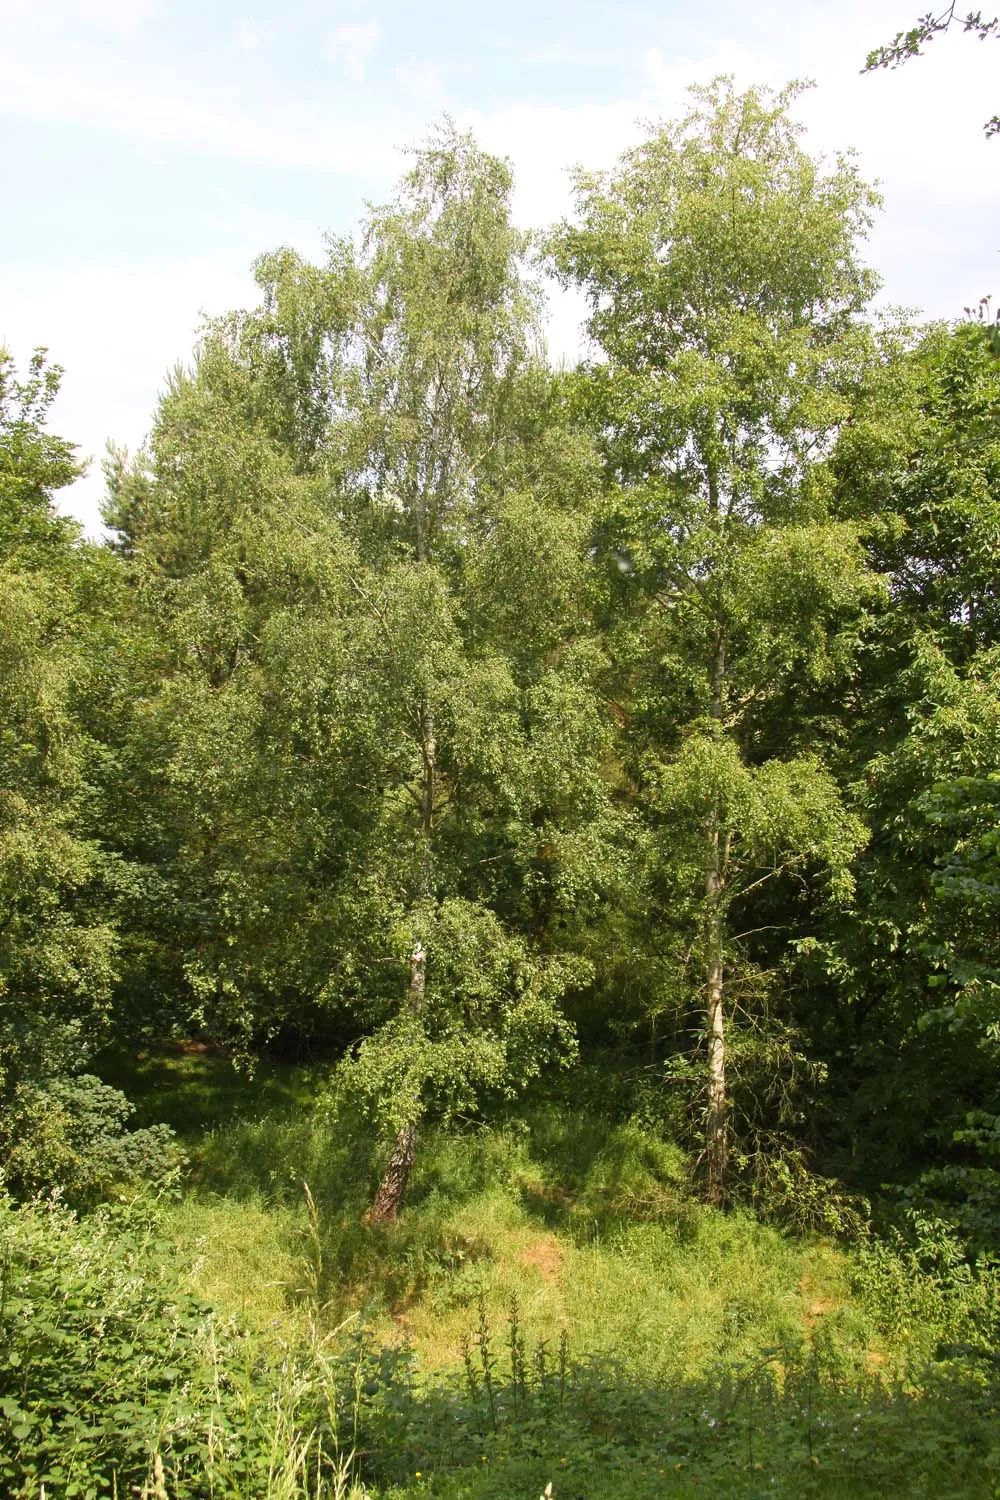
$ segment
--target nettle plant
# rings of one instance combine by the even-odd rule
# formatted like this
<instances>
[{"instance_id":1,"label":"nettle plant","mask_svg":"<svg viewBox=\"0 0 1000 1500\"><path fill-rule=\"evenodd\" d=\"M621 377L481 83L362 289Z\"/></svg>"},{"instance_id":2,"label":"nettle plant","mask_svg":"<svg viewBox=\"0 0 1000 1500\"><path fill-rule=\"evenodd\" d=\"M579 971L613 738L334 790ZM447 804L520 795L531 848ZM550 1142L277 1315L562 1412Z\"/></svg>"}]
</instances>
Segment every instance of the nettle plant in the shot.
<instances>
[{"instance_id":1,"label":"nettle plant","mask_svg":"<svg viewBox=\"0 0 1000 1500\"><path fill-rule=\"evenodd\" d=\"M196 1500L222 1495L257 1500L345 1500L353 1494L351 1449L358 1443L358 1392L380 1366L363 1340L350 1345L304 1335L294 1342L267 1341L213 1311L184 1288L184 1271L155 1204L143 1199L104 1207L81 1219L57 1202L21 1206L0 1200L0 1489L4 1494L82 1500L107 1495L181 1495Z\"/></svg>"}]
</instances>

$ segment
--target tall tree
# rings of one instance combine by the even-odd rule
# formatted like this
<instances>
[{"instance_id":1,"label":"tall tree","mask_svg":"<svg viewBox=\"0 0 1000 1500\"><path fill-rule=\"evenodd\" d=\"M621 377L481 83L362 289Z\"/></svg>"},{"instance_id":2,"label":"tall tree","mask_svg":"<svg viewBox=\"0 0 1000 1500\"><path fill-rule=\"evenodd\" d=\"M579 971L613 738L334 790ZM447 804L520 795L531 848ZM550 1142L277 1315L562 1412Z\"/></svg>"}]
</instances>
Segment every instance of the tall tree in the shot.
<instances>
[{"instance_id":1,"label":"tall tree","mask_svg":"<svg viewBox=\"0 0 1000 1500\"><path fill-rule=\"evenodd\" d=\"M326 268L309 267L286 251L259 262L264 306L212 324L192 372L177 377L154 430L148 475L133 466L115 474L112 516L135 577L164 633L166 672L139 732L159 739L158 772L163 860L174 868L174 905L188 982L202 994L205 1014L238 1019L247 1033L340 1012L343 1033L359 1038L342 1072L371 1113L390 1159L371 1209L374 1223L396 1215L427 1111L469 1111L486 1092L510 1092L573 1046L559 997L589 972L569 931L588 900L610 877L603 855L618 827L600 768L609 733L592 691L601 656L588 622L588 533L597 473L591 444L575 425L561 387L535 355L534 292L524 272L525 239L510 224L510 169L449 131L420 152L392 204L373 212L357 242L334 242Z\"/></svg>"},{"instance_id":2,"label":"tall tree","mask_svg":"<svg viewBox=\"0 0 1000 1500\"><path fill-rule=\"evenodd\" d=\"M559 902L549 867L569 863L572 829L607 806L592 760L604 734L589 687L593 664L586 645L584 528L591 484L584 445L559 416L559 402L534 356L536 296L524 273L525 238L510 223L510 167L480 152L471 140L446 134L419 155L396 200L370 218L362 247L363 292L358 327L361 356L341 434L350 483L365 512L381 515L381 525L368 524L368 547L384 548L392 568L370 606L391 653L392 677L385 687L400 713L401 742L414 756L402 776L412 813L393 795L399 889L409 946L409 971L404 1008L357 1052L353 1075L395 1120L396 1141L369 1215L374 1223L394 1218L411 1168L419 1119L428 1105L469 1108L483 1088L510 1089L537 1072L553 1047L565 1049L569 1037L555 1001L582 967L552 948ZM485 883L473 871L492 865L506 878ZM530 910L514 897L520 885Z\"/></svg>"},{"instance_id":3,"label":"tall tree","mask_svg":"<svg viewBox=\"0 0 1000 1500\"><path fill-rule=\"evenodd\" d=\"M723 80L695 93L695 107L682 121L658 128L610 174L577 176L578 219L557 231L552 248L559 273L583 287L591 306L589 328L605 359L590 370L587 399L600 428L610 474L619 486L604 527L604 545L629 613L618 652L631 666L633 761L669 875L665 921L677 928L677 962L700 961L706 1050L704 1161L707 1196L719 1203L727 1192L728 1121L726 971L734 952L732 918L750 893L785 873L827 871L834 891L848 889L850 860L865 836L821 764L822 743L795 702L848 673L859 615L878 587L866 567L855 527L831 519L825 458L851 407L851 391L871 352L861 315L876 280L858 261L857 245L877 200L846 158L825 170L803 151L789 111L799 91L737 93Z\"/></svg>"},{"instance_id":4,"label":"tall tree","mask_svg":"<svg viewBox=\"0 0 1000 1500\"><path fill-rule=\"evenodd\" d=\"M868 1190L887 1180L908 1181L932 1160L945 1163L953 1203L961 1198L976 1156L965 1118L972 1110L996 1111L997 948L993 937L995 772L1000 722L996 660L1000 637L996 577L1000 484L1000 364L990 332L976 320L911 332L887 353L832 460L838 514L865 518L868 559L888 580L888 594L867 640L852 689L853 713L837 757L857 808L871 829L870 843L857 867L859 900L807 945L805 981L818 997L812 1033L831 1060L829 1139L842 1152L839 1164ZM834 1010L827 1001L834 991L850 1002Z\"/></svg>"},{"instance_id":5,"label":"tall tree","mask_svg":"<svg viewBox=\"0 0 1000 1500\"><path fill-rule=\"evenodd\" d=\"M77 524L55 512L54 495L82 472L71 444L47 432L47 416L62 374L37 351L23 380L17 377L12 358L0 348L0 1109L0 1149L11 1177L23 1176L11 1153L40 1152L59 1135L57 1110L47 1099L47 1085L55 1077L77 1072L106 1035L118 945L114 918L116 871L94 834L90 813L90 768L99 749L88 732L87 707L102 652L102 634L121 586L113 560L81 542Z\"/></svg>"}]
</instances>

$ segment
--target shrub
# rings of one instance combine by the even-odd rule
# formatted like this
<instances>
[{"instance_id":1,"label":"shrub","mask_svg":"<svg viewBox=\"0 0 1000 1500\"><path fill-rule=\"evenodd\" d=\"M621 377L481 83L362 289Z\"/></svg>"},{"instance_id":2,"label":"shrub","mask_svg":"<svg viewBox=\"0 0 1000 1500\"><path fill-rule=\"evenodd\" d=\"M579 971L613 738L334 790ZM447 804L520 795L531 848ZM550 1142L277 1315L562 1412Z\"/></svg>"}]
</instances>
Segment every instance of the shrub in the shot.
<instances>
[{"instance_id":1,"label":"shrub","mask_svg":"<svg viewBox=\"0 0 1000 1500\"><path fill-rule=\"evenodd\" d=\"M125 1126L135 1108L123 1094L90 1074L67 1076L18 1083L6 1110L0 1141L4 1156L4 1171L9 1187L26 1194L59 1190L69 1200L80 1205L94 1202L114 1190L134 1186L143 1181L161 1183L176 1171L183 1159L174 1142L174 1132L165 1123L129 1132Z\"/></svg>"},{"instance_id":2,"label":"shrub","mask_svg":"<svg viewBox=\"0 0 1000 1500\"><path fill-rule=\"evenodd\" d=\"M348 1431L358 1380L348 1358L335 1359L326 1345L266 1343L235 1323L222 1320L183 1288L173 1246L161 1240L157 1206L142 1201L102 1208L82 1219L57 1202L18 1205L0 1201L0 1493L19 1500L45 1493L51 1500L161 1492L191 1500L223 1495L229 1500L292 1500L298 1496L345 1495L348 1460L338 1452L338 1430Z\"/></svg>"}]
</instances>

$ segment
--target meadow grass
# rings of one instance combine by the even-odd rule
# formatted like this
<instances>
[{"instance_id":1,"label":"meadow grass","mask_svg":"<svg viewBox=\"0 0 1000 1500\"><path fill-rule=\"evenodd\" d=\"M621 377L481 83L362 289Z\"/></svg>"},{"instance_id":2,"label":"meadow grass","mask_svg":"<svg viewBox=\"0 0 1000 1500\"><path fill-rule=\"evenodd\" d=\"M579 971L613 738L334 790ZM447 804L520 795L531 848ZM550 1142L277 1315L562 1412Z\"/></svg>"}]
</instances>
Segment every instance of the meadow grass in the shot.
<instances>
[{"instance_id":1,"label":"meadow grass","mask_svg":"<svg viewBox=\"0 0 1000 1500\"><path fill-rule=\"evenodd\" d=\"M424 1134L401 1220L376 1233L361 1224L375 1169L370 1130L334 1103L318 1074L272 1067L261 1081L241 1079L216 1055L146 1058L132 1081L144 1090L143 1110L180 1121L190 1166L184 1192L166 1208L166 1224L196 1295L278 1340L329 1336L345 1366L365 1360L372 1407L358 1472L378 1500L536 1500L551 1481L554 1500L696 1495L866 1496L892 1485L915 1497L996 1496L993 1388L976 1361L933 1363L935 1345L967 1332L969 1307L895 1256L841 1247L822 1237L794 1238L744 1212L719 1213L694 1201L682 1153L632 1119L602 1117L566 1102L536 1103L517 1119ZM387 1349L390 1374L371 1378L378 1349Z\"/></svg>"}]
</instances>

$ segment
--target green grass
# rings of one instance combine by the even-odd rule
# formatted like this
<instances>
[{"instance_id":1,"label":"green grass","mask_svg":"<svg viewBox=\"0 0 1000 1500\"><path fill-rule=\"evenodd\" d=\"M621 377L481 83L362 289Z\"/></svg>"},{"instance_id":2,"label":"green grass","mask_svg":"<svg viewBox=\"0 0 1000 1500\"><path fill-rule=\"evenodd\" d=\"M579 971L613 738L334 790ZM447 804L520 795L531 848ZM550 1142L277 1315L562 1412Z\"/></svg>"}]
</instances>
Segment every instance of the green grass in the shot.
<instances>
[{"instance_id":1,"label":"green grass","mask_svg":"<svg viewBox=\"0 0 1000 1500\"><path fill-rule=\"evenodd\" d=\"M136 1052L110 1052L96 1059L92 1068L108 1083L122 1091L136 1106L135 1125L144 1127L161 1121L172 1126L185 1141L199 1141L204 1131L237 1118L307 1107L313 1097L314 1072L305 1066L260 1059L250 1074L237 1068L224 1049L206 1043L164 1043Z\"/></svg>"},{"instance_id":2,"label":"green grass","mask_svg":"<svg viewBox=\"0 0 1000 1500\"><path fill-rule=\"evenodd\" d=\"M399 1224L375 1234L360 1222L377 1168L365 1123L331 1107L318 1074L276 1067L244 1080L218 1055L148 1056L112 1078L139 1099L143 1121L164 1117L179 1127L191 1163L183 1194L166 1208L166 1223L194 1292L250 1325L289 1340L318 1329L350 1368L350 1335L331 1330L363 1324L368 1375L379 1348L395 1349L368 1399L362 1465L370 1494L380 1500L536 1500L551 1481L554 1500L696 1495L875 1496L890 1488L913 1497L996 1497L1000 1469L992 1375L977 1357L933 1361L937 1344L973 1338L989 1312L987 1292L949 1284L888 1251L865 1256L817 1237L797 1240L740 1212L721 1214L693 1201L682 1154L636 1123L540 1102L519 1119L455 1132L426 1131ZM483 1352L495 1387L491 1403L484 1385Z\"/></svg>"}]
</instances>

